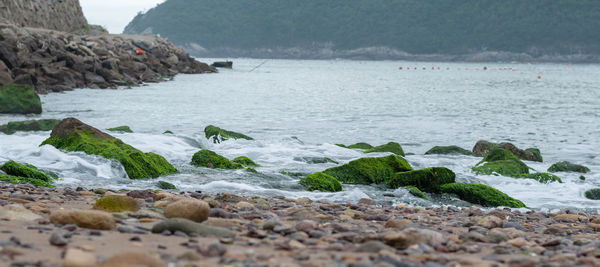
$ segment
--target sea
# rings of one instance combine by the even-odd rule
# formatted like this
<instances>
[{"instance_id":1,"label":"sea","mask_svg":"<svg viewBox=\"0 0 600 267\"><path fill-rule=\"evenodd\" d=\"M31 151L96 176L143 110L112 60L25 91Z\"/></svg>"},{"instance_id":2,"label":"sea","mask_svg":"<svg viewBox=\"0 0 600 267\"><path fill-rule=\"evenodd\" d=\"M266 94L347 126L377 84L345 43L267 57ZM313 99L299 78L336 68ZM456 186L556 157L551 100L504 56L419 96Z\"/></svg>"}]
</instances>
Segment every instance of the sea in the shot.
<instances>
[{"instance_id":1,"label":"sea","mask_svg":"<svg viewBox=\"0 0 600 267\"><path fill-rule=\"evenodd\" d=\"M416 198L403 189L390 189L380 185L344 185L342 193L306 192L298 182L301 176L290 176L282 173L311 174L363 157L380 157L387 153L365 154L361 151L343 148L335 145L365 142L375 145L398 141L408 155L404 157L416 169L438 166L447 167L456 173L458 182L479 183L490 185L523 202L532 209L546 211L564 209L599 212L600 201L586 199L583 192L600 186L600 65L501 63L466 63L336 60L289 60L233 59L234 69L221 69L216 74L178 75L172 81L148 84L139 87L111 89L84 89L41 95L44 111L40 116L0 115L0 124L21 120L74 117L101 130L127 124L135 133L110 133L144 152L154 152L163 156L179 170L177 174L146 180L130 180L119 162L79 152L65 152L48 145L40 146L51 132L23 132L10 135L0 134L0 163L10 160L29 163L60 176L57 187L123 189L156 189L158 179L172 183L180 190L214 193L224 192L250 196L306 198L340 203L355 202L362 198L371 198L380 203L426 207L445 205L464 207L470 205L451 197L428 194L430 201ZM589 167L592 171L586 174L574 173L555 173L565 182L544 184L532 180L490 175L477 175L471 170L482 158L460 155L423 155L433 146L454 145L470 150L478 140L512 143L521 148L535 147L541 150L544 162L525 162L533 169L543 173L555 162L566 160ZM192 155L202 149L210 149L228 158L247 156L261 165L255 173L239 170L220 170L195 167L190 164ZM207 140L203 131L208 124L252 136L255 140L229 140L219 143ZM311 157L328 157L339 163L310 164L303 159ZM223 59L198 59L208 63ZM168 130L174 134L164 134Z\"/></svg>"}]
</instances>

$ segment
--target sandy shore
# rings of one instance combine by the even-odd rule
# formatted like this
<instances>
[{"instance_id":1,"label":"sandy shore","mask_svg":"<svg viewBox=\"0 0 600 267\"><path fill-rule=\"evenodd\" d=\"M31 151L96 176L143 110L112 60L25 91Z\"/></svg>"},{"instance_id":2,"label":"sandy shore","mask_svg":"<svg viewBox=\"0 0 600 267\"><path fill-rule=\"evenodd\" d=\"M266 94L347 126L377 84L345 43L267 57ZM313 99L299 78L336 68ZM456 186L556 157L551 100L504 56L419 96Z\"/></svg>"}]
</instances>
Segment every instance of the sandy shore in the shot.
<instances>
[{"instance_id":1,"label":"sandy shore","mask_svg":"<svg viewBox=\"0 0 600 267\"><path fill-rule=\"evenodd\" d=\"M383 206L368 199L342 205L303 199L244 197L227 194L206 194L199 192L156 192L144 191L122 192L68 188L52 189L2 183L0 189L0 266L551 266L600 265L600 242L596 231L600 228L600 216L587 214L555 214L516 210L443 207L426 209L401 206ZM140 210L115 213L97 212L114 220L113 230L97 230L80 227L73 224L62 225L50 223L58 210L91 210L100 197L112 195L127 195L135 198ZM221 230L194 232L173 230L154 233L155 225L168 220L162 212L168 206L179 201L196 201L201 199L210 205L210 217L200 224L188 221L192 224Z\"/></svg>"}]
</instances>

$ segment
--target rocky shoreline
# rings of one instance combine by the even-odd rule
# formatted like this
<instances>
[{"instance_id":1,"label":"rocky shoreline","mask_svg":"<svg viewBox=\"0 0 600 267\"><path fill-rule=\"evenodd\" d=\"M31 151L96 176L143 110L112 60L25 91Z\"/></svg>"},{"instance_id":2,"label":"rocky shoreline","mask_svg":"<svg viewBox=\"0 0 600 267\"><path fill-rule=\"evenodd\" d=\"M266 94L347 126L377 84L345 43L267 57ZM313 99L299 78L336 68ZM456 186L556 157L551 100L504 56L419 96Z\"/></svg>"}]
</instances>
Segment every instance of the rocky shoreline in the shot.
<instances>
[{"instance_id":1,"label":"rocky shoreline","mask_svg":"<svg viewBox=\"0 0 600 267\"><path fill-rule=\"evenodd\" d=\"M27 185L14 185L0 182L0 217L3 221L0 233L0 259L7 266L132 266L136 264L143 266L577 266L598 266L600 251L597 231L600 227L600 215L562 213L548 213L525 210L462 208L444 206L433 208L420 208L379 204L369 199L362 199L357 203L337 204L301 199L249 197L226 194L208 194L200 192L132 191L114 191L101 189L69 188L52 189ZM108 206L107 199L113 199Z\"/></svg>"},{"instance_id":2,"label":"rocky shoreline","mask_svg":"<svg viewBox=\"0 0 600 267\"><path fill-rule=\"evenodd\" d=\"M95 30L85 35L38 28L19 27L12 24L0 24L0 85L16 84L34 87L37 93L59 92L80 88L115 88L119 86L135 86L145 83L167 80L179 73L191 74L216 72L216 69L193 59L181 48L177 47L164 38L154 35L115 35Z\"/></svg>"}]
</instances>

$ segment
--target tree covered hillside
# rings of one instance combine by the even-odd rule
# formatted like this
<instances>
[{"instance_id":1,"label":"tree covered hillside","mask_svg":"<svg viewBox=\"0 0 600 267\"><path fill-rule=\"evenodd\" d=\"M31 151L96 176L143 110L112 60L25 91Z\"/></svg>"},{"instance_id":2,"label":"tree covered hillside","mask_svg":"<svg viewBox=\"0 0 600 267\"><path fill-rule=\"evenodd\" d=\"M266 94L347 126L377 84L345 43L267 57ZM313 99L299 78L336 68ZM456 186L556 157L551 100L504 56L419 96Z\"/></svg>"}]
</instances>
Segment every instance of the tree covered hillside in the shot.
<instances>
[{"instance_id":1,"label":"tree covered hillside","mask_svg":"<svg viewBox=\"0 0 600 267\"><path fill-rule=\"evenodd\" d=\"M600 1L596 0L435 0L313 0L309 1L291 0L168 0L144 14L140 14L126 27L126 33L152 32L165 36L177 44L184 45L194 42L205 48L227 47L245 49L279 47L309 47L327 42L334 49L352 49L365 47L384 46L416 54L456 54L486 51L505 51L510 52L575 54L580 53L600 54Z\"/></svg>"}]
</instances>

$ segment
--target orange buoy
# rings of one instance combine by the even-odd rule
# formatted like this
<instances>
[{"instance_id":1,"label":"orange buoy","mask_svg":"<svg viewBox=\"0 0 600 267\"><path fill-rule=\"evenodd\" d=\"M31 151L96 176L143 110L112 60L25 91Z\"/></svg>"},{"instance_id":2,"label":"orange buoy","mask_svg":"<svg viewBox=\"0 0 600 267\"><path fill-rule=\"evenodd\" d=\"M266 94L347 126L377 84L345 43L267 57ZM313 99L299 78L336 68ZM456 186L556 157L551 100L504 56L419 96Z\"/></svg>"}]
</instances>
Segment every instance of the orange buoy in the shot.
<instances>
[{"instance_id":1,"label":"orange buoy","mask_svg":"<svg viewBox=\"0 0 600 267\"><path fill-rule=\"evenodd\" d=\"M136 48L136 53L139 55L144 55L146 54L146 50L145 52L144 50L140 48Z\"/></svg>"}]
</instances>

